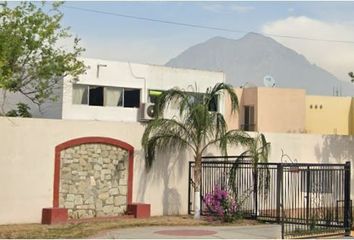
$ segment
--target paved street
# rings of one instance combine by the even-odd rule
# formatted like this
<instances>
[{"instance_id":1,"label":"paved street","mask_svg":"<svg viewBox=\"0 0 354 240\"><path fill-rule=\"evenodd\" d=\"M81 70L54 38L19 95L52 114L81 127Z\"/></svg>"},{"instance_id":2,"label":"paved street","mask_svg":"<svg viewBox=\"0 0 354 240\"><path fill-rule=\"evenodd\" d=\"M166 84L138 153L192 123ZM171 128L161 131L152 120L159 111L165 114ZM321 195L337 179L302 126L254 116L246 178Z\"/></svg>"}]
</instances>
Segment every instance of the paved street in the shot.
<instances>
[{"instance_id":1,"label":"paved street","mask_svg":"<svg viewBox=\"0 0 354 240\"><path fill-rule=\"evenodd\" d=\"M186 226L174 227L142 227L112 230L95 236L91 236L91 238L121 239L167 239L165 238L173 239L180 238L187 239L185 238L194 239L206 239L204 238L213 239L269 239L280 238L281 232L280 225L270 224L261 224L263 225L243 226L218 226L214 227L208 226L196 226L190 227Z\"/></svg>"}]
</instances>

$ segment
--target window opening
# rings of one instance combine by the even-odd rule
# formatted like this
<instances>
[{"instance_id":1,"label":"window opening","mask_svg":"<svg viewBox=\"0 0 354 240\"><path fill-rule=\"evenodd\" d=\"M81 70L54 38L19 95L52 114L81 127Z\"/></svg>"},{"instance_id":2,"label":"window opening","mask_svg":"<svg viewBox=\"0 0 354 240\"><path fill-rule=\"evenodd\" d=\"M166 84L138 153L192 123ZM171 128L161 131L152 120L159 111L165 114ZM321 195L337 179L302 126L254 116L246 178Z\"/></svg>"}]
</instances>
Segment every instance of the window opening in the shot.
<instances>
[{"instance_id":1,"label":"window opening","mask_svg":"<svg viewBox=\"0 0 354 240\"><path fill-rule=\"evenodd\" d=\"M103 87L95 86L90 86L89 89L89 105L92 106L104 106L103 103L104 103L103 98Z\"/></svg>"},{"instance_id":2,"label":"window opening","mask_svg":"<svg viewBox=\"0 0 354 240\"><path fill-rule=\"evenodd\" d=\"M73 86L73 98L72 100L73 104L88 104L88 86L84 85L80 85L76 84L74 85Z\"/></svg>"},{"instance_id":3,"label":"window opening","mask_svg":"<svg viewBox=\"0 0 354 240\"><path fill-rule=\"evenodd\" d=\"M140 89L124 89L124 98L123 105L124 107L135 108L139 108L140 104Z\"/></svg>"}]
</instances>

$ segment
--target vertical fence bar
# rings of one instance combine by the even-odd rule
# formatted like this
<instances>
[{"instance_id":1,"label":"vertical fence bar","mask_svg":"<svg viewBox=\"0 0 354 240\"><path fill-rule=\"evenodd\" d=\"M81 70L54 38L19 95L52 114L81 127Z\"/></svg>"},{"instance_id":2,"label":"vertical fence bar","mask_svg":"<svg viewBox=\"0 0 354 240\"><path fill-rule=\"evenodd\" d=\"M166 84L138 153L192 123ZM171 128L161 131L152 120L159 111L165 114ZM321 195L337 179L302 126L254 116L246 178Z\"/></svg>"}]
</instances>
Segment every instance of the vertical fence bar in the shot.
<instances>
[{"instance_id":1,"label":"vertical fence bar","mask_svg":"<svg viewBox=\"0 0 354 240\"><path fill-rule=\"evenodd\" d=\"M283 176L283 167L281 164L277 164L277 174L276 191L276 219L277 223L280 223L280 217L281 209L280 211L281 205L281 192Z\"/></svg>"},{"instance_id":2,"label":"vertical fence bar","mask_svg":"<svg viewBox=\"0 0 354 240\"><path fill-rule=\"evenodd\" d=\"M189 162L188 178L188 214L191 214L191 203L192 205L191 200L191 183L192 179L191 178L191 170L192 162Z\"/></svg>"},{"instance_id":3,"label":"vertical fence bar","mask_svg":"<svg viewBox=\"0 0 354 240\"><path fill-rule=\"evenodd\" d=\"M284 201L283 180L284 176L283 171L283 165L281 164L277 165L280 166L278 170L281 172L281 175L279 175L279 180L281 180L279 186L278 191L279 189L279 210L281 210L280 215L281 213L281 238L284 239L285 237L285 225L284 227L285 221L284 203Z\"/></svg>"},{"instance_id":4,"label":"vertical fence bar","mask_svg":"<svg viewBox=\"0 0 354 240\"><path fill-rule=\"evenodd\" d=\"M345 165L344 170L345 168L344 187L344 222L345 236L350 236L351 226L350 211L351 213L352 209L350 209L350 171L350 162L346 162Z\"/></svg>"},{"instance_id":5,"label":"vertical fence bar","mask_svg":"<svg viewBox=\"0 0 354 240\"><path fill-rule=\"evenodd\" d=\"M253 178L254 190L254 201L255 211L254 215L255 219L257 219L258 213L258 166L256 166L254 170L254 173L252 175L254 179Z\"/></svg>"},{"instance_id":6,"label":"vertical fence bar","mask_svg":"<svg viewBox=\"0 0 354 240\"><path fill-rule=\"evenodd\" d=\"M306 172L306 207L305 205L306 211L306 223L307 227L309 223L310 205L309 207L310 203L310 183L311 179L310 178L310 174L311 174L309 166L308 165Z\"/></svg>"}]
</instances>

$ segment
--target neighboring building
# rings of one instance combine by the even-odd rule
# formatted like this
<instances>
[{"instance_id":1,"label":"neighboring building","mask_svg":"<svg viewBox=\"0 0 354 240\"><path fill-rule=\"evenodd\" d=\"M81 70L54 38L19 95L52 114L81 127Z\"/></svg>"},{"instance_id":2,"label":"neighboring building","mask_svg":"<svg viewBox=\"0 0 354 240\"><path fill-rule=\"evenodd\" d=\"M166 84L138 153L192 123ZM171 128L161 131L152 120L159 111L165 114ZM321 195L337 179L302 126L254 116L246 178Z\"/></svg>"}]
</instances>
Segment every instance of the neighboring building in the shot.
<instances>
[{"instance_id":1,"label":"neighboring building","mask_svg":"<svg viewBox=\"0 0 354 240\"><path fill-rule=\"evenodd\" d=\"M25 97L18 94L9 94L6 103L2 104L5 108L5 112L15 107L16 102L23 102L29 104L34 117L62 119L113 121L137 122L152 119L149 115L150 106L156 101L156 97L164 91L176 87L186 91L204 93L208 87L213 87L216 83L225 82L224 72L217 72L167 67L163 66L142 64L94 59L84 59L85 64L89 67L85 75L81 75L78 82L74 82L69 78L64 78L57 91L58 102L42 104L40 113L37 107L29 102ZM221 94L215 104L216 108L210 109L223 113L230 129L241 129L249 131L284 133L306 133L325 134L354 135L354 106L352 97L306 96L305 89L296 89L261 87L235 88L239 101L239 110L231 115L229 98ZM173 116L178 110L172 103L164 116L168 117Z\"/></svg>"},{"instance_id":2,"label":"neighboring building","mask_svg":"<svg viewBox=\"0 0 354 240\"><path fill-rule=\"evenodd\" d=\"M354 134L354 106L352 97L306 96L305 90L301 89L269 88L263 87L252 87L248 88L236 88L235 90L239 99L239 109L238 113L233 115L229 114L230 103L226 97L225 106L226 120L229 124L229 128L236 129L241 129L249 131L269 132L290 133L310 133L327 134L350 135Z\"/></svg>"},{"instance_id":3,"label":"neighboring building","mask_svg":"<svg viewBox=\"0 0 354 240\"><path fill-rule=\"evenodd\" d=\"M84 59L85 63L89 68L85 74L81 75L78 82L73 82L71 78L65 77L56 92L58 96L58 101L54 102L46 102L42 107L39 113L38 107L30 102L23 96L19 94L12 94L7 98L5 112L16 107L15 103L23 102L29 105L34 117L61 119L93 120L137 122L150 119L148 112L152 103L156 102L156 97L164 91L176 87L187 92L195 92L204 93L208 87L212 87L217 83L224 82L225 77L223 72L216 72L176 68L154 65L139 64L126 62L111 61L96 59ZM215 104L216 110L222 113L224 112L223 96L220 96ZM176 114L173 104L165 113L167 117Z\"/></svg>"},{"instance_id":4,"label":"neighboring building","mask_svg":"<svg viewBox=\"0 0 354 240\"><path fill-rule=\"evenodd\" d=\"M354 135L354 101L353 97L339 97L335 96L331 97L317 96L306 96L306 129L308 133L334 134L343 135Z\"/></svg>"},{"instance_id":5,"label":"neighboring building","mask_svg":"<svg viewBox=\"0 0 354 240\"><path fill-rule=\"evenodd\" d=\"M298 132L305 132L305 90L301 89L285 89L277 88L255 87L249 88L239 88L235 89L239 100L239 110L237 114L230 115L228 110L230 105L227 98L225 108L226 118L229 123L229 128L238 129L242 129L248 131L273 132L280 132L289 133Z\"/></svg>"},{"instance_id":6,"label":"neighboring building","mask_svg":"<svg viewBox=\"0 0 354 240\"><path fill-rule=\"evenodd\" d=\"M212 87L217 83L224 82L224 74L221 72L215 72L175 68L153 65L138 64L126 62L122 62L93 59L85 59L85 63L91 68L83 75L77 83L73 83L70 79L64 79L64 85L62 105L62 119L69 119L102 120L115 121L125 121L134 122L150 118L146 113L149 103L153 103L157 97L162 91L177 87L188 92L196 91L201 93L205 92L208 87ZM221 95L217 105L218 111L223 113L223 100Z\"/></svg>"}]
</instances>

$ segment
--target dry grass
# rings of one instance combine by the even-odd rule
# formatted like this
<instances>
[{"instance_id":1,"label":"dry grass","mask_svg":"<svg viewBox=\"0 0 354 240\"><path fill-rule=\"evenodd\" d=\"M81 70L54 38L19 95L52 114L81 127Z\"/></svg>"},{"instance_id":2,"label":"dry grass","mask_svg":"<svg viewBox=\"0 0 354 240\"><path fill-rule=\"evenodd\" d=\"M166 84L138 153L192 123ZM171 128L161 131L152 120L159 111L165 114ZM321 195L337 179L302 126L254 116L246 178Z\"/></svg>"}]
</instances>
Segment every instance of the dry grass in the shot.
<instances>
[{"instance_id":1,"label":"dry grass","mask_svg":"<svg viewBox=\"0 0 354 240\"><path fill-rule=\"evenodd\" d=\"M190 216L164 216L162 217L153 217L146 219L137 219L131 218L107 221L82 223L59 225L24 224L0 225L0 238L24 238L28 239L39 238L51 239L56 238L83 238L95 235L104 231L112 229L149 226L190 226L211 225L215 226L220 225L239 225L254 225L258 222L251 220L240 220L234 223L228 224L217 222L210 222L205 219L195 220Z\"/></svg>"}]
</instances>

